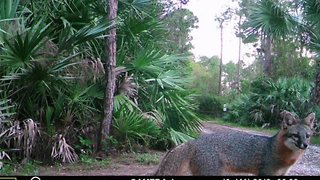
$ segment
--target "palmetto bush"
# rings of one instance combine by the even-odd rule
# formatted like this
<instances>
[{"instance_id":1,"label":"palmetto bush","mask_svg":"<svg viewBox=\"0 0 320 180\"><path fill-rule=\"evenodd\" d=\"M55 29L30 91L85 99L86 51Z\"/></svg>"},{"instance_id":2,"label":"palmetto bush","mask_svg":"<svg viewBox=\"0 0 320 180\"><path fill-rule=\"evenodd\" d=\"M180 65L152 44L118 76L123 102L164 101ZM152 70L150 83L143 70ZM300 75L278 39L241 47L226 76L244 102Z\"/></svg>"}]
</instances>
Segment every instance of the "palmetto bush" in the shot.
<instances>
[{"instance_id":1,"label":"palmetto bush","mask_svg":"<svg viewBox=\"0 0 320 180\"><path fill-rule=\"evenodd\" d=\"M252 83L250 92L242 95L231 104L231 108L229 112L225 117L227 120L240 122L240 123L248 125L255 125L260 126L266 123L269 123L273 126L279 124L279 113L283 110L287 110L296 113L299 117L303 117L311 111L312 107L310 99L310 94L312 86L312 83L302 79L296 78L281 78L274 82L271 79L261 78L256 80Z\"/></svg>"},{"instance_id":2,"label":"palmetto bush","mask_svg":"<svg viewBox=\"0 0 320 180\"><path fill-rule=\"evenodd\" d=\"M189 135L199 130L200 121L198 117L194 114L195 106L193 102L193 95L184 89L184 86L187 81L179 75L180 71L176 69L178 63L186 58L179 56L168 56L155 49L149 48L143 51L139 51L134 59L128 64L123 64L125 68L120 68L118 77L117 94L114 103L114 115L113 134L121 143L129 144L138 143L155 147L168 148L174 144L177 145L193 138Z\"/></svg>"},{"instance_id":3,"label":"palmetto bush","mask_svg":"<svg viewBox=\"0 0 320 180\"><path fill-rule=\"evenodd\" d=\"M28 1L15 1L5 0L7 4L0 7L0 85L4 96L10 99L16 107L16 119L33 119L40 128L42 135L36 150L36 154L46 158L51 157L66 162L73 162L78 159L71 145L78 142L77 137L84 135L81 130L92 128L97 129L103 108L104 82L104 63L99 60L105 58L105 37L110 24L104 20L106 14L104 5L107 1L84 0L44 1L40 0ZM114 135L128 144L137 142L143 144L155 143L154 139L163 141L168 144L172 143L176 144L186 141L194 131L199 129L200 122L194 113L193 95L185 89L187 71L181 66L187 64L187 57L176 55L167 56L157 47L163 47L163 42L166 38L162 23L158 19L160 10L155 6L156 0L139 0L137 1L119 1L117 66L119 70L118 74L114 113ZM13 11L2 16L1 13L9 9ZM7 8L8 2L12 2L12 8Z\"/></svg>"},{"instance_id":4,"label":"palmetto bush","mask_svg":"<svg viewBox=\"0 0 320 180\"><path fill-rule=\"evenodd\" d=\"M108 23L104 21L100 21L95 15L89 13L90 18L82 24L70 23L66 20L58 26L59 22L54 21L56 17L63 21L63 16L58 17L53 15L64 12L67 13L65 7L72 8L81 7L74 11L67 9L76 14L86 14L81 9L86 9L86 5L82 2L63 1L53 9L54 1L32 1L35 3L25 3L18 1L1 0L0 16L0 87L3 91L0 95L11 99L11 103L15 105L16 113L15 119L31 119L39 125L42 131L42 136L37 147L37 155L48 153L50 158L50 148L46 147L52 144L59 153L67 152L63 154L51 153L54 157L66 162L72 162L78 158L69 158L62 155L73 154L72 147L68 148L68 143L74 143L74 135L70 132L78 132L87 125L91 123L96 123L96 116L100 112L103 92L99 85L93 84L99 80L92 81L88 77L96 77L93 72L90 76L84 77L86 75L80 68L88 70L95 70L89 64L89 59L98 64L95 57L91 57L95 54L100 54L103 49L98 52L96 46L100 37L107 31ZM73 23L72 18L66 18ZM56 136L61 137L51 140ZM65 3L73 3L69 6ZM52 4L51 8L47 7ZM46 9L49 11L42 11Z\"/></svg>"},{"instance_id":5,"label":"palmetto bush","mask_svg":"<svg viewBox=\"0 0 320 180\"><path fill-rule=\"evenodd\" d=\"M160 139L165 140L163 146L169 146L170 142L175 144L184 142L186 138L182 138L176 133L172 133L172 130L177 131L187 136L199 130L200 122L199 118L193 113L196 107L194 101L194 95L185 89L188 79L183 77L183 72L188 77L187 73L179 68L181 63L187 60L186 56L167 55L158 50L151 47L148 47L142 51L138 51L131 63L124 65L128 71L129 74L133 74L133 78L134 84L138 87L137 92L137 103L143 112L153 112L154 119L161 126L159 126L162 131Z\"/></svg>"},{"instance_id":6,"label":"palmetto bush","mask_svg":"<svg viewBox=\"0 0 320 180\"><path fill-rule=\"evenodd\" d=\"M212 95L202 95L198 97L197 96L197 100L199 104L198 107L198 112L204 114L211 115L215 117L220 117L222 113L223 107L221 100L216 97Z\"/></svg>"},{"instance_id":7,"label":"palmetto bush","mask_svg":"<svg viewBox=\"0 0 320 180\"><path fill-rule=\"evenodd\" d=\"M36 148L36 142L40 133L37 123L31 119L26 119L21 121L13 119L15 114L15 108L13 105L9 105L10 101L0 98L0 160L1 168L7 164L2 162L5 160L12 160L13 158L17 160L21 160L25 162L29 160L33 157L34 153L34 149Z\"/></svg>"},{"instance_id":8,"label":"palmetto bush","mask_svg":"<svg viewBox=\"0 0 320 180\"><path fill-rule=\"evenodd\" d=\"M141 144L147 146L150 144L150 141L154 140L158 137L160 133L160 129L155 122L152 121L152 120L145 117L140 113L139 113L132 111L128 111L122 110L118 113L120 114L115 114L113 125L114 137L121 142L124 142L127 147L130 147L134 144Z\"/></svg>"}]
</instances>

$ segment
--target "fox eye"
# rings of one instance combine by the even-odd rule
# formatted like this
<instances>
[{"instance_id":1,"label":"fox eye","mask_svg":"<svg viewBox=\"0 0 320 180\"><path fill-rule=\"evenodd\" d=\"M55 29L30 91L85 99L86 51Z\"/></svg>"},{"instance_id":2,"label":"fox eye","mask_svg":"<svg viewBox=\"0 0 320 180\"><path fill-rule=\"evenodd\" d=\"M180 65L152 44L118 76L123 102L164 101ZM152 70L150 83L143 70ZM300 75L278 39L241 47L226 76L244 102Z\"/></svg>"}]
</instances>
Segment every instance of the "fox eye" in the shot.
<instances>
[{"instance_id":1,"label":"fox eye","mask_svg":"<svg viewBox=\"0 0 320 180\"><path fill-rule=\"evenodd\" d=\"M292 137L297 138L298 138L298 134L291 134Z\"/></svg>"},{"instance_id":2,"label":"fox eye","mask_svg":"<svg viewBox=\"0 0 320 180\"><path fill-rule=\"evenodd\" d=\"M306 134L306 138L309 138L310 136L310 134Z\"/></svg>"}]
</instances>

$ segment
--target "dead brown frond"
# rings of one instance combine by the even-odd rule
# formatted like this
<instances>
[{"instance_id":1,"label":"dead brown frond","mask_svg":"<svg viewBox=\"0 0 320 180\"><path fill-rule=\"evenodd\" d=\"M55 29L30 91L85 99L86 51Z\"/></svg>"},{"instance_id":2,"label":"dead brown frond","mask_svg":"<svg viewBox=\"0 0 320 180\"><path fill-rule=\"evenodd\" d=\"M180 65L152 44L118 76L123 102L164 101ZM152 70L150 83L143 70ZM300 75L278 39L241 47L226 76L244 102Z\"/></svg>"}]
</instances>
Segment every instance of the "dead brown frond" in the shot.
<instances>
[{"instance_id":1,"label":"dead brown frond","mask_svg":"<svg viewBox=\"0 0 320 180\"><path fill-rule=\"evenodd\" d=\"M115 68L115 75L117 78L128 71L126 68L127 67L119 66Z\"/></svg>"},{"instance_id":2,"label":"dead brown frond","mask_svg":"<svg viewBox=\"0 0 320 180\"><path fill-rule=\"evenodd\" d=\"M119 94L123 94L127 96L127 97L134 98L137 96L137 88L138 88L136 84L132 75L128 75L128 73L125 73L121 81L118 86L118 92Z\"/></svg>"},{"instance_id":3,"label":"dead brown frond","mask_svg":"<svg viewBox=\"0 0 320 180\"><path fill-rule=\"evenodd\" d=\"M1 132L0 135L0 144L3 144L7 146L8 148L10 145L10 143L12 139L18 135L18 131L16 131L16 127L13 122L9 121L3 122L5 121L2 121L0 127Z\"/></svg>"},{"instance_id":4,"label":"dead brown frond","mask_svg":"<svg viewBox=\"0 0 320 180\"><path fill-rule=\"evenodd\" d=\"M6 158L8 159L11 160L10 156L4 151L0 152L0 160L4 160L2 159Z\"/></svg>"},{"instance_id":5,"label":"dead brown frond","mask_svg":"<svg viewBox=\"0 0 320 180\"><path fill-rule=\"evenodd\" d=\"M152 111L143 113L143 117L152 121L156 124L157 124L157 126L161 127L163 126L163 122L165 119L165 115L160 112L156 110L154 110Z\"/></svg>"},{"instance_id":6,"label":"dead brown frond","mask_svg":"<svg viewBox=\"0 0 320 180\"><path fill-rule=\"evenodd\" d=\"M5 158L9 159L10 160L11 160L10 156L4 151L0 151L0 170L3 168L3 162L1 160L3 160Z\"/></svg>"},{"instance_id":7,"label":"dead brown frond","mask_svg":"<svg viewBox=\"0 0 320 180\"><path fill-rule=\"evenodd\" d=\"M92 79L94 83L95 81L101 77L103 77L105 73L104 67L103 64L99 58L95 59L89 58L91 59L85 59L80 62L82 62L80 65L82 70L83 71L79 72L81 77L82 77L85 79Z\"/></svg>"},{"instance_id":8,"label":"dead brown frond","mask_svg":"<svg viewBox=\"0 0 320 180\"><path fill-rule=\"evenodd\" d=\"M40 134L39 131L37 124L31 119L28 119L21 122L19 121L6 121L6 125L1 124L0 144L4 145L9 150L18 150L23 152L23 157L27 160L29 160L36 142L37 134Z\"/></svg>"},{"instance_id":9,"label":"dead brown frond","mask_svg":"<svg viewBox=\"0 0 320 180\"><path fill-rule=\"evenodd\" d=\"M52 40L48 40L44 45L42 48L41 47L38 53L43 56L46 57L53 57L57 55L58 53L58 49L59 51L58 45L53 42Z\"/></svg>"},{"instance_id":10,"label":"dead brown frond","mask_svg":"<svg viewBox=\"0 0 320 180\"><path fill-rule=\"evenodd\" d=\"M27 120L23 122L24 126L23 137L24 135L24 146L23 144L24 149L24 153L27 159L29 159L31 157L32 151L35 145L36 139L37 134L41 135L40 134L37 124L31 119L27 119Z\"/></svg>"},{"instance_id":11,"label":"dead brown frond","mask_svg":"<svg viewBox=\"0 0 320 180\"><path fill-rule=\"evenodd\" d=\"M74 149L68 144L67 143L65 137L64 137L60 134L58 135L56 135L56 139L52 148L51 156L54 160L58 159L62 161L62 163L73 163L78 161L79 159L79 158Z\"/></svg>"}]
</instances>

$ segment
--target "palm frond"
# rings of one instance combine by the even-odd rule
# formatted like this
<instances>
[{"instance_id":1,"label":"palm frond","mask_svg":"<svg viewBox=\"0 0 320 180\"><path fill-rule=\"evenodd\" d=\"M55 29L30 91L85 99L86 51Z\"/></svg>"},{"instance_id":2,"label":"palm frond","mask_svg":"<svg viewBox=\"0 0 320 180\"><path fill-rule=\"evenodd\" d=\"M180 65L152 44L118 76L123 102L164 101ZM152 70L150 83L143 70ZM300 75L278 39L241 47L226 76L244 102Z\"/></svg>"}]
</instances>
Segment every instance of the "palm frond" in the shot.
<instances>
[{"instance_id":1,"label":"palm frond","mask_svg":"<svg viewBox=\"0 0 320 180\"><path fill-rule=\"evenodd\" d=\"M59 36L59 52L61 52L65 50L69 50L82 43L89 41L91 41L101 36L106 32L107 32L107 29L111 28L111 27L110 23L106 22L102 19L101 21L95 24L90 24L73 33L71 29L73 28L70 26L66 27L62 31Z\"/></svg>"},{"instance_id":2,"label":"palm frond","mask_svg":"<svg viewBox=\"0 0 320 180\"><path fill-rule=\"evenodd\" d=\"M0 56L0 63L3 65L17 68L27 66L30 62L36 56L39 49L45 44L48 39L47 37L51 31L49 27L50 24L46 25L44 25L44 19L40 20L35 24L24 34L18 34L14 37L13 42L9 39L5 38L4 41L5 45L3 49L5 54Z\"/></svg>"},{"instance_id":3,"label":"palm frond","mask_svg":"<svg viewBox=\"0 0 320 180\"><path fill-rule=\"evenodd\" d=\"M270 35L276 38L284 37L295 28L295 24L297 24L295 20L289 13L287 9L279 3L277 3L271 0L259 0L255 6L251 9L246 26L250 26L245 31L246 34L250 36L258 34L265 34Z\"/></svg>"},{"instance_id":4,"label":"palm frond","mask_svg":"<svg viewBox=\"0 0 320 180\"><path fill-rule=\"evenodd\" d=\"M301 3L303 3L304 15L310 24L311 27L318 27L320 26L320 22L319 18L320 14L320 2L317 0L306 0Z\"/></svg>"},{"instance_id":5,"label":"palm frond","mask_svg":"<svg viewBox=\"0 0 320 180\"><path fill-rule=\"evenodd\" d=\"M129 111L140 110L140 109L137 104L133 101L127 96L124 94L119 94L114 97L114 111L116 112L121 110L122 109L128 109Z\"/></svg>"},{"instance_id":6,"label":"palm frond","mask_svg":"<svg viewBox=\"0 0 320 180\"><path fill-rule=\"evenodd\" d=\"M175 129L170 128L170 136L171 140L176 146L183 143L187 142L194 139L194 138L184 133L177 131L173 130Z\"/></svg>"},{"instance_id":7,"label":"palm frond","mask_svg":"<svg viewBox=\"0 0 320 180\"><path fill-rule=\"evenodd\" d=\"M7 122L7 126L3 126L4 122L0 122L1 133L0 136L0 144L4 144L8 147L8 151L13 150L18 150L22 151L23 155L24 158L29 159L31 159L30 158L35 146L37 137L40 133L40 132L36 123L31 119L27 119L27 120L22 121L22 123L19 122L21 121Z\"/></svg>"},{"instance_id":8,"label":"palm frond","mask_svg":"<svg viewBox=\"0 0 320 180\"><path fill-rule=\"evenodd\" d=\"M133 12L135 14L130 14L133 16L137 16L141 18L145 15L149 15L147 14L150 13L151 6L153 2L154 1L148 0L120 0L119 3L119 12L121 12L125 10L129 10Z\"/></svg>"},{"instance_id":9,"label":"palm frond","mask_svg":"<svg viewBox=\"0 0 320 180\"><path fill-rule=\"evenodd\" d=\"M64 137L60 134L58 135L56 135L56 139L52 148L51 156L53 160L61 160L62 163L73 163L78 161L79 159L79 158L75 151L66 141L65 137Z\"/></svg>"},{"instance_id":10,"label":"palm frond","mask_svg":"<svg viewBox=\"0 0 320 180\"><path fill-rule=\"evenodd\" d=\"M0 45L2 42L2 33L6 34L7 33L7 27L8 23L13 21L16 20L16 14L20 0L3 0L1 1L0 2Z\"/></svg>"},{"instance_id":11,"label":"palm frond","mask_svg":"<svg viewBox=\"0 0 320 180\"><path fill-rule=\"evenodd\" d=\"M147 144L149 140L154 139L159 135L160 131L159 127L152 121L145 119L143 115L134 111L128 111L124 109L123 110L119 112L119 115L115 117L113 124L115 135L118 138L122 141L123 141L130 144L140 142L138 141L142 141Z\"/></svg>"},{"instance_id":12,"label":"palm frond","mask_svg":"<svg viewBox=\"0 0 320 180\"><path fill-rule=\"evenodd\" d=\"M1 121L10 117L15 114L12 109L16 106L12 105L9 105L10 100L1 100L0 98L0 121Z\"/></svg>"},{"instance_id":13,"label":"palm frond","mask_svg":"<svg viewBox=\"0 0 320 180\"><path fill-rule=\"evenodd\" d=\"M136 84L135 84L133 75L129 76L128 73L125 73L120 82L117 89L118 93L123 94L131 98L133 98L137 97L138 92L137 94L138 88Z\"/></svg>"},{"instance_id":14,"label":"palm frond","mask_svg":"<svg viewBox=\"0 0 320 180\"><path fill-rule=\"evenodd\" d=\"M0 1L0 19L5 19L14 18L16 14L16 13L20 0L4 0Z\"/></svg>"}]
</instances>

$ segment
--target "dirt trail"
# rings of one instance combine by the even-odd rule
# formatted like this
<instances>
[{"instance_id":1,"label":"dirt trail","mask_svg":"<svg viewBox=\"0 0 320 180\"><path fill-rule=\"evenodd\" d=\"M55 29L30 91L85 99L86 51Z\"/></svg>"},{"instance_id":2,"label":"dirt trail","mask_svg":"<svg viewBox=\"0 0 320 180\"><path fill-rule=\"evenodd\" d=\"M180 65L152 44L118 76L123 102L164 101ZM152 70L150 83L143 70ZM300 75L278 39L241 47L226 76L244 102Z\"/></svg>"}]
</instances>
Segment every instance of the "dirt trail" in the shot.
<instances>
[{"instance_id":1,"label":"dirt trail","mask_svg":"<svg viewBox=\"0 0 320 180\"><path fill-rule=\"evenodd\" d=\"M112 157L109 165L101 167L93 167L89 168L82 165L71 165L58 167L42 167L39 171L39 175L47 175L62 176L66 175L71 176L78 176L85 175L92 176L115 175L138 175L142 176L147 175L152 175L157 169L158 165L144 165L140 164L134 160L134 154L129 154L124 157ZM320 175L320 148L316 146L309 146L305 154L298 163L294 165L288 175L307 175L311 176ZM230 129L234 129L251 133L260 134L264 134L259 132L254 131L244 130L237 128L229 127L205 122L201 132L205 133L209 133L212 131L224 131ZM153 152L159 154L161 159L165 154L165 152L158 152Z\"/></svg>"}]
</instances>

